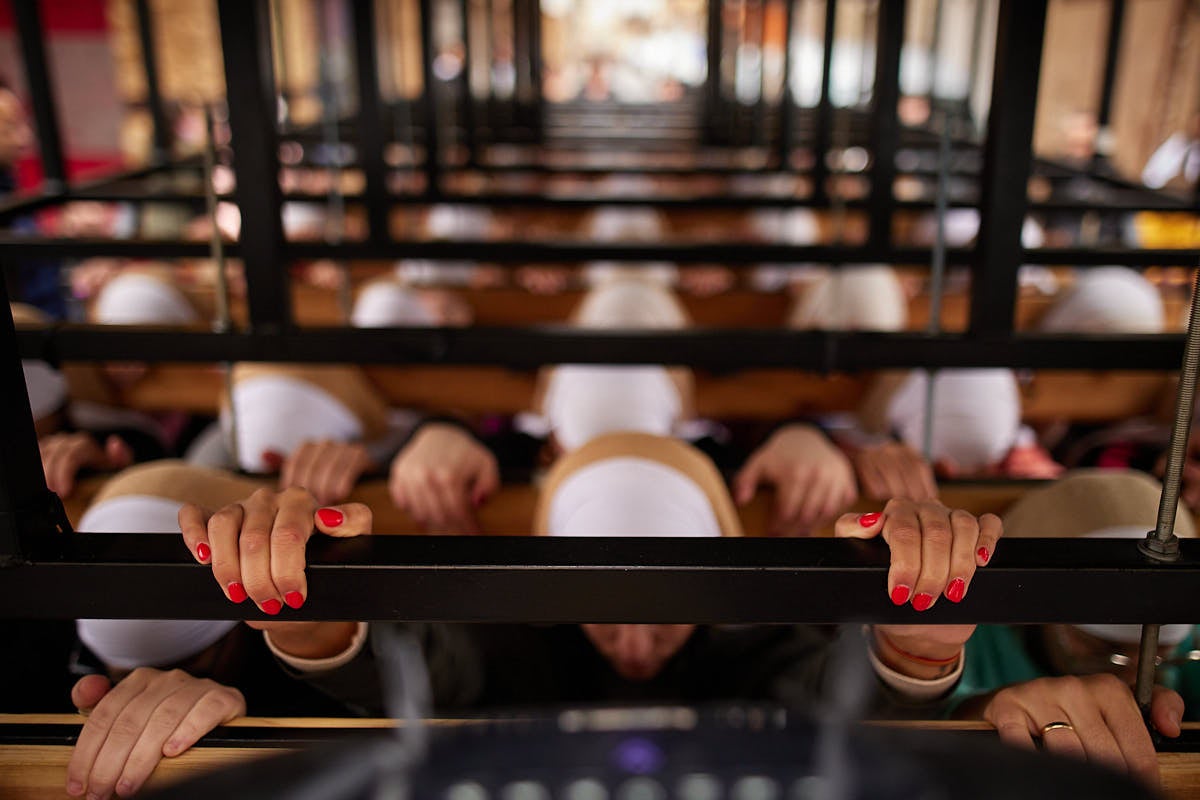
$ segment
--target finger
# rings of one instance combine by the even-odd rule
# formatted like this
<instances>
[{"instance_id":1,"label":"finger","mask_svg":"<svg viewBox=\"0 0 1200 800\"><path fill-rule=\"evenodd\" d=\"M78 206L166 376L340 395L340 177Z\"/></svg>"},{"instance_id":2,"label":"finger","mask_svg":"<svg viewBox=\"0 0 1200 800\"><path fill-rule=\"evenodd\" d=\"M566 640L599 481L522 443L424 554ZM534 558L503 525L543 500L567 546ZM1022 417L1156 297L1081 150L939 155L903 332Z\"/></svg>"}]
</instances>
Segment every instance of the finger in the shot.
<instances>
[{"instance_id":1,"label":"finger","mask_svg":"<svg viewBox=\"0 0 1200 800\"><path fill-rule=\"evenodd\" d=\"M1103 764L1122 773L1134 766L1127 763L1121 748L1091 693L1076 695L1068 688L1064 693L1070 721L1087 760L1094 763ZM1149 741L1149 736L1134 707L1140 733L1153 756L1153 749ZM1131 693L1128 701L1133 703ZM1114 713L1119 714L1118 710L1114 708ZM1130 742L1130 748L1136 747ZM1121 687L1128 695L1128 690Z\"/></svg>"},{"instance_id":2,"label":"finger","mask_svg":"<svg viewBox=\"0 0 1200 800\"><path fill-rule=\"evenodd\" d=\"M434 514L430 499L430 491L426 480L416 477L404 481L405 495L408 502L408 512L419 526L426 528L434 525Z\"/></svg>"},{"instance_id":3,"label":"finger","mask_svg":"<svg viewBox=\"0 0 1200 800\"><path fill-rule=\"evenodd\" d=\"M75 796L80 795L89 784L89 778L96 760L111 730L122 710L143 691L149 681L150 671L135 670L106 694L96 705L81 729L67 767L67 792Z\"/></svg>"},{"instance_id":4,"label":"finger","mask_svg":"<svg viewBox=\"0 0 1200 800\"><path fill-rule=\"evenodd\" d=\"M801 524L801 513L805 503L807 494L811 487L801 480L787 480L776 487L775 510L772 528L778 532L785 532L791 524Z\"/></svg>"},{"instance_id":5,"label":"finger","mask_svg":"<svg viewBox=\"0 0 1200 800\"><path fill-rule=\"evenodd\" d=\"M922 530L916 506L910 502L892 500L885 508L885 521L882 534L890 549L890 564L887 589L893 604L900 605L912 598L915 602L915 594L922 568Z\"/></svg>"},{"instance_id":6,"label":"finger","mask_svg":"<svg viewBox=\"0 0 1200 800\"><path fill-rule=\"evenodd\" d=\"M916 610L923 611L933 606L946 590L950 580L949 573L954 535L951 526L948 512L941 506L930 503L924 503L918 506L918 514L921 530L920 571L912 603Z\"/></svg>"},{"instance_id":7,"label":"finger","mask_svg":"<svg viewBox=\"0 0 1200 800\"><path fill-rule=\"evenodd\" d=\"M283 492L279 497L270 537L270 554L269 565L271 582L285 603L292 608L300 608L307 596L307 586L305 574L306 561L305 556L306 545L314 527L314 513L318 507L311 494L304 489L292 488ZM269 614L274 606L264 606Z\"/></svg>"},{"instance_id":8,"label":"finger","mask_svg":"<svg viewBox=\"0 0 1200 800\"><path fill-rule=\"evenodd\" d=\"M873 538L879 535L886 521L882 512L871 512L863 514L849 513L841 515L835 523L834 534L836 538L859 538L866 539Z\"/></svg>"},{"instance_id":9,"label":"finger","mask_svg":"<svg viewBox=\"0 0 1200 800\"><path fill-rule=\"evenodd\" d=\"M257 490L243 505L245 512L238 543L240 569L243 585L249 598L266 613L272 615L278 614L282 608L283 596L272 580L271 560L272 552L271 542L275 516L277 510L273 496L265 490Z\"/></svg>"},{"instance_id":10,"label":"finger","mask_svg":"<svg viewBox=\"0 0 1200 800\"><path fill-rule=\"evenodd\" d=\"M1157 754L1139 708L1131 692L1123 685L1118 688L1120 698L1100 705L1099 713L1103 715L1103 721L1116 749L1113 763L1119 767L1124 766L1132 774L1152 785L1158 785L1160 775ZM1151 708L1151 720L1153 723L1153 698ZM1181 713L1183 700L1179 697Z\"/></svg>"},{"instance_id":11,"label":"finger","mask_svg":"<svg viewBox=\"0 0 1200 800\"><path fill-rule=\"evenodd\" d=\"M980 530L976 546L976 557L978 566L984 566L990 562L994 556L998 541L1002 535L1002 522L995 514L982 514L978 519Z\"/></svg>"},{"instance_id":12,"label":"finger","mask_svg":"<svg viewBox=\"0 0 1200 800\"><path fill-rule=\"evenodd\" d=\"M885 485L882 500L889 500L895 498L914 500L904 478L903 473L904 467L894 448L890 447L881 449L878 453L878 464Z\"/></svg>"},{"instance_id":13,"label":"finger","mask_svg":"<svg viewBox=\"0 0 1200 800\"><path fill-rule=\"evenodd\" d=\"M877 460L872 454L864 453L858 462L859 477L868 496L876 500L885 500L890 499L887 482L878 465Z\"/></svg>"},{"instance_id":14,"label":"finger","mask_svg":"<svg viewBox=\"0 0 1200 800\"><path fill-rule=\"evenodd\" d=\"M187 715L191 708L207 690L206 685L189 678L188 682L163 698L151 712L143 727L141 734L133 744L120 771L115 785L117 794L122 797L128 797L139 790L157 766L162 757L164 745L179 724Z\"/></svg>"},{"instance_id":15,"label":"finger","mask_svg":"<svg viewBox=\"0 0 1200 800\"><path fill-rule=\"evenodd\" d=\"M452 476L435 477L434 486L444 519L451 529L461 533L474 534L479 533L472 507L469 501L467 487L464 482Z\"/></svg>"},{"instance_id":16,"label":"finger","mask_svg":"<svg viewBox=\"0 0 1200 800\"><path fill-rule=\"evenodd\" d=\"M957 603L962 601L968 591L976 569L979 532L979 521L971 514L961 509L956 509L950 513L950 523L953 536L949 572L949 582L944 595L951 601Z\"/></svg>"},{"instance_id":17,"label":"finger","mask_svg":"<svg viewBox=\"0 0 1200 800\"><path fill-rule=\"evenodd\" d=\"M184 687L191 678L181 671L161 673L147 683L146 687L123 708L115 720L96 758L88 779L88 794L106 798L116 789L131 754L138 746L143 736L155 734L149 727L155 711L164 700ZM121 787L123 796L130 793L125 787Z\"/></svg>"},{"instance_id":18,"label":"finger","mask_svg":"<svg viewBox=\"0 0 1200 800\"><path fill-rule=\"evenodd\" d=\"M499 489L500 479L498 467L494 459L489 456L475 478L471 494L472 505L477 508L490 496Z\"/></svg>"},{"instance_id":19,"label":"finger","mask_svg":"<svg viewBox=\"0 0 1200 800\"><path fill-rule=\"evenodd\" d=\"M305 441L289 457L284 460L280 473L280 482L279 487L281 491L293 487L311 489L311 482L313 463L321 447L321 443Z\"/></svg>"},{"instance_id":20,"label":"finger","mask_svg":"<svg viewBox=\"0 0 1200 800\"><path fill-rule=\"evenodd\" d=\"M811 527L820 516L821 509L825 504L825 499L830 490L830 481L815 474L808 485L804 487L804 491L799 510L799 518L804 527Z\"/></svg>"},{"instance_id":21,"label":"finger","mask_svg":"<svg viewBox=\"0 0 1200 800\"><path fill-rule=\"evenodd\" d=\"M1181 734L1181 723L1185 708L1184 700L1178 693L1161 686L1155 686L1153 692L1150 712L1151 720L1157 730L1167 737L1174 738Z\"/></svg>"},{"instance_id":22,"label":"finger","mask_svg":"<svg viewBox=\"0 0 1200 800\"><path fill-rule=\"evenodd\" d=\"M230 687L221 687L217 689L211 688L192 708L187 715L179 724L163 746L162 753L169 757L176 756L191 747L204 735L218 725L226 723L237 717L245 714L246 708L244 698L240 692Z\"/></svg>"},{"instance_id":23,"label":"finger","mask_svg":"<svg viewBox=\"0 0 1200 800\"><path fill-rule=\"evenodd\" d=\"M736 502L740 505L744 505L750 501L754 495L761 478L763 460L758 457L752 457L743 467L735 477L734 484Z\"/></svg>"},{"instance_id":24,"label":"finger","mask_svg":"<svg viewBox=\"0 0 1200 800\"><path fill-rule=\"evenodd\" d=\"M920 483L920 487L924 493L922 499L927 499L934 500L938 498L939 491L934 473L930 464L922 458L918 461L914 471Z\"/></svg>"},{"instance_id":25,"label":"finger","mask_svg":"<svg viewBox=\"0 0 1200 800\"><path fill-rule=\"evenodd\" d=\"M317 530L331 536L345 538L363 535L370 535L373 531L373 513L367 505L360 503L345 503L337 505L319 508L315 513L314 518Z\"/></svg>"},{"instance_id":26,"label":"finger","mask_svg":"<svg viewBox=\"0 0 1200 800\"><path fill-rule=\"evenodd\" d=\"M345 500L358 477L359 467L358 449L351 445L331 446L321 453L319 460L312 466L311 492L321 504L330 504Z\"/></svg>"},{"instance_id":27,"label":"finger","mask_svg":"<svg viewBox=\"0 0 1200 800\"><path fill-rule=\"evenodd\" d=\"M1035 750L1034 739L1029 729L1030 725L1025 713L1019 709L1015 708L1002 714L993 722L1002 741L1011 746L1029 750Z\"/></svg>"},{"instance_id":28,"label":"finger","mask_svg":"<svg viewBox=\"0 0 1200 800\"><path fill-rule=\"evenodd\" d=\"M1056 754L1087 761L1087 752L1076 731L1068 728L1059 728L1042 733L1042 743L1045 750ZM1056 716L1055 720L1070 721L1066 712L1059 712L1063 716Z\"/></svg>"},{"instance_id":29,"label":"finger","mask_svg":"<svg viewBox=\"0 0 1200 800\"><path fill-rule=\"evenodd\" d=\"M235 603L239 603L245 600L247 596L241 569L240 535L245 516L245 508L240 504L233 504L217 511L209 518L207 526L207 537L211 552L212 569L214 578L228 599Z\"/></svg>"},{"instance_id":30,"label":"finger","mask_svg":"<svg viewBox=\"0 0 1200 800\"><path fill-rule=\"evenodd\" d=\"M71 693L71 700L75 707L81 711L89 711L111 690L113 683L104 675L85 675L79 679L73 687Z\"/></svg>"},{"instance_id":31,"label":"finger","mask_svg":"<svg viewBox=\"0 0 1200 800\"><path fill-rule=\"evenodd\" d=\"M909 497L915 501L931 500L936 492L930 492L929 485L932 481L931 471L922 457L916 453L906 448L901 448L897 450L898 473L903 481ZM930 471L930 481L924 480L924 473Z\"/></svg>"},{"instance_id":32,"label":"finger","mask_svg":"<svg viewBox=\"0 0 1200 800\"><path fill-rule=\"evenodd\" d=\"M106 438L104 454L108 469L115 470L123 469L131 464L133 459L132 450L126 442L115 434Z\"/></svg>"},{"instance_id":33,"label":"finger","mask_svg":"<svg viewBox=\"0 0 1200 800\"><path fill-rule=\"evenodd\" d=\"M178 512L178 520L184 541L188 549L200 563L208 563L211 559L211 546L208 541L208 528L209 514L199 506L192 504L184 504Z\"/></svg>"}]
</instances>

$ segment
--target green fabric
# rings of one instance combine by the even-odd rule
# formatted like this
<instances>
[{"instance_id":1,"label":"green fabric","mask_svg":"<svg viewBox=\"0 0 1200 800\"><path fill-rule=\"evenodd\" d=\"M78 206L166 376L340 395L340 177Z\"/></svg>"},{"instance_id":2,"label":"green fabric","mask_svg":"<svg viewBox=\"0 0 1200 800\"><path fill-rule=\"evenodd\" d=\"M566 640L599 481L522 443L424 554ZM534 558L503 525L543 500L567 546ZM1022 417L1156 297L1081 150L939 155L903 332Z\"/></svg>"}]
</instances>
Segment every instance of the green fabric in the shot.
<instances>
[{"instance_id":1,"label":"green fabric","mask_svg":"<svg viewBox=\"0 0 1200 800\"><path fill-rule=\"evenodd\" d=\"M966 645L963 676L952 696L951 711L969 697L994 690L1010 684L1036 679L1047 675L1030 656L1025 645L1022 628L1008 626L980 625ZM1159 673L1159 682L1179 692L1185 701L1185 720L1200 720L1200 662L1191 662L1185 665L1164 667ZM1173 655L1181 656L1196 647L1197 638L1194 632L1178 646Z\"/></svg>"}]
</instances>

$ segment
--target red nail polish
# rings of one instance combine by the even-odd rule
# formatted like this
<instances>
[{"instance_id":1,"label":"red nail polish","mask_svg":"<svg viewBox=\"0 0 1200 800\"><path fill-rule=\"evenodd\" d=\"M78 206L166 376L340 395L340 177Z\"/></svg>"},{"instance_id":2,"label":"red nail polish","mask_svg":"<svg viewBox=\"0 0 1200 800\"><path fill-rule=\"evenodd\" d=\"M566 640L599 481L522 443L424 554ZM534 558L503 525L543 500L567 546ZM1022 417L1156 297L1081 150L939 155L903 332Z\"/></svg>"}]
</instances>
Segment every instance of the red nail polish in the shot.
<instances>
[{"instance_id":1,"label":"red nail polish","mask_svg":"<svg viewBox=\"0 0 1200 800\"><path fill-rule=\"evenodd\" d=\"M291 591L285 594L284 599L285 603L290 607L294 609L298 609L304 604L304 597L299 591Z\"/></svg>"},{"instance_id":2,"label":"red nail polish","mask_svg":"<svg viewBox=\"0 0 1200 800\"><path fill-rule=\"evenodd\" d=\"M955 603L961 602L965 593L965 581L961 578L955 578L950 584L946 591L946 595L949 600Z\"/></svg>"},{"instance_id":3,"label":"red nail polish","mask_svg":"<svg viewBox=\"0 0 1200 800\"><path fill-rule=\"evenodd\" d=\"M273 598L266 601L262 604L262 610L269 615L278 615L282 609L282 605L278 599Z\"/></svg>"},{"instance_id":4,"label":"red nail polish","mask_svg":"<svg viewBox=\"0 0 1200 800\"><path fill-rule=\"evenodd\" d=\"M987 547L980 547L977 551L977 555L980 560L985 564L989 561L990 557L990 553Z\"/></svg>"},{"instance_id":5,"label":"red nail polish","mask_svg":"<svg viewBox=\"0 0 1200 800\"><path fill-rule=\"evenodd\" d=\"M929 593L918 593L913 597L912 604L913 608L918 611L926 611L933 603L934 598Z\"/></svg>"},{"instance_id":6,"label":"red nail polish","mask_svg":"<svg viewBox=\"0 0 1200 800\"><path fill-rule=\"evenodd\" d=\"M262 452L261 459L268 470L276 471L282 467L284 459L282 455L274 451L267 450Z\"/></svg>"},{"instance_id":7,"label":"red nail polish","mask_svg":"<svg viewBox=\"0 0 1200 800\"><path fill-rule=\"evenodd\" d=\"M199 561L203 563L208 563L211 558L211 549L207 543L201 542L196 547L196 555Z\"/></svg>"},{"instance_id":8,"label":"red nail polish","mask_svg":"<svg viewBox=\"0 0 1200 800\"><path fill-rule=\"evenodd\" d=\"M910 587L902 584L896 586L892 591L890 597L894 605L903 605L908 599L910 595Z\"/></svg>"},{"instance_id":9,"label":"red nail polish","mask_svg":"<svg viewBox=\"0 0 1200 800\"><path fill-rule=\"evenodd\" d=\"M236 603L240 603L246 600L247 594L244 588L240 582L231 582L227 587L228 594L232 602Z\"/></svg>"},{"instance_id":10,"label":"red nail polish","mask_svg":"<svg viewBox=\"0 0 1200 800\"><path fill-rule=\"evenodd\" d=\"M877 523L881 517L881 512L872 512L866 514L860 515L858 521L861 526L865 528L871 527Z\"/></svg>"},{"instance_id":11,"label":"red nail polish","mask_svg":"<svg viewBox=\"0 0 1200 800\"><path fill-rule=\"evenodd\" d=\"M321 523L327 527L339 527L344 521L344 515L338 510L331 508L320 508L316 513Z\"/></svg>"}]
</instances>

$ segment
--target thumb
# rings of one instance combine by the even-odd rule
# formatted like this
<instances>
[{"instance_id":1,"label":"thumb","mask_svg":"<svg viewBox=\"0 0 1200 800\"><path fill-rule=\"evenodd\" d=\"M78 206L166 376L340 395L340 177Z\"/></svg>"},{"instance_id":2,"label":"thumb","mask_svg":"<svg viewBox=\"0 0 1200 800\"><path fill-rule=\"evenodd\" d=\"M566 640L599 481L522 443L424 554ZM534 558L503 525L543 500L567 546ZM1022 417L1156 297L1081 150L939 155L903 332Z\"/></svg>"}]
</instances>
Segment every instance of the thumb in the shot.
<instances>
[{"instance_id":1,"label":"thumb","mask_svg":"<svg viewBox=\"0 0 1200 800\"><path fill-rule=\"evenodd\" d=\"M71 700L78 710L82 712L90 711L112 689L112 682L105 676L97 674L83 676L77 681L71 692Z\"/></svg>"},{"instance_id":2,"label":"thumb","mask_svg":"<svg viewBox=\"0 0 1200 800\"><path fill-rule=\"evenodd\" d=\"M734 479L734 493L737 504L745 506L753 497L758 485L762 481L764 469L762 457L753 456L743 467Z\"/></svg>"},{"instance_id":3,"label":"thumb","mask_svg":"<svg viewBox=\"0 0 1200 800\"><path fill-rule=\"evenodd\" d=\"M1184 710L1184 702L1181 696L1176 692L1161 686L1154 686L1150 710L1151 721L1156 729L1165 736L1172 738L1179 736L1181 732L1181 722Z\"/></svg>"},{"instance_id":4,"label":"thumb","mask_svg":"<svg viewBox=\"0 0 1200 800\"><path fill-rule=\"evenodd\" d=\"M330 536L345 538L372 534L373 516L369 507L360 503L348 503L339 505L319 507L313 515L316 529Z\"/></svg>"},{"instance_id":5,"label":"thumb","mask_svg":"<svg viewBox=\"0 0 1200 800\"><path fill-rule=\"evenodd\" d=\"M835 524L834 534L836 538L860 538L864 539L876 537L882 531L885 520L884 515L878 511L864 514L847 513L838 518Z\"/></svg>"},{"instance_id":6,"label":"thumb","mask_svg":"<svg viewBox=\"0 0 1200 800\"><path fill-rule=\"evenodd\" d=\"M122 469L130 465L133 460L132 450L128 444L116 434L109 436L105 442L104 452L108 468L113 469Z\"/></svg>"}]
</instances>

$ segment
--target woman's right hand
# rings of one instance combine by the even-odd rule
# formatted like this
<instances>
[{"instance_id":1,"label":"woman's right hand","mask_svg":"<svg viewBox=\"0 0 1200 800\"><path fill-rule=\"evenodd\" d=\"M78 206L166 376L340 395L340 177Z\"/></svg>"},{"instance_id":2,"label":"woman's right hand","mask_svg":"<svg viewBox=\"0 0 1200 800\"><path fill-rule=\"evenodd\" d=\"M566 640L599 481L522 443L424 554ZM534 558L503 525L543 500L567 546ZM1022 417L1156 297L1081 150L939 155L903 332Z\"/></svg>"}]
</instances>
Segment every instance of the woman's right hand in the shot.
<instances>
[{"instance_id":1,"label":"woman's right hand","mask_svg":"<svg viewBox=\"0 0 1200 800\"><path fill-rule=\"evenodd\" d=\"M165 671L144 667L135 670L114 686L105 676L91 675L81 678L72 689L72 702L87 715L67 767L66 788L68 795L80 796L87 792L88 798L107 798L114 793L125 798L139 791L163 757L179 756L214 728L244 714L246 710L244 698L238 690L207 679L200 679L180 670Z\"/></svg>"},{"instance_id":2,"label":"woman's right hand","mask_svg":"<svg viewBox=\"0 0 1200 800\"><path fill-rule=\"evenodd\" d=\"M305 549L308 541L315 531L337 537L350 537L372 533L372 513L366 505L355 503L322 507L310 492L299 487L280 491L260 489L243 501L229 505L213 513L192 504L183 505L179 513L180 528L189 550L200 563L212 565L213 575L227 598L238 604L249 597L262 611L272 616L279 614L285 604L292 608L301 608L307 597Z\"/></svg>"}]
</instances>

